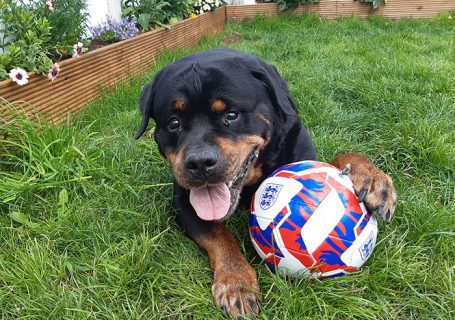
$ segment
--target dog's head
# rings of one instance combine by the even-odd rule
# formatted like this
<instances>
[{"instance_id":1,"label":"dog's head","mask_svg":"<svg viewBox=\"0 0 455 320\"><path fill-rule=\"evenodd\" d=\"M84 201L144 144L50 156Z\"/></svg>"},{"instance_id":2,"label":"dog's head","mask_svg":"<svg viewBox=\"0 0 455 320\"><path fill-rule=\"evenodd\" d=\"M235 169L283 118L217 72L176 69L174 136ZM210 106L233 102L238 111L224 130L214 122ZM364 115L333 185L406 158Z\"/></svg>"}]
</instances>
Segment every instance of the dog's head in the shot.
<instances>
[{"instance_id":1,"label":"dog's head","mask_svg":"<svg viewBox=\"0 0 455 320\"><path fill-rule=\"evenodd\" d=\"M191 55L164 68L156 76L153 82L145 87L140 98L141 112L143 117L141 127L136 136L137 139L145 132L150 118L156 121L154 136L160 151L172 166L176 182L184 188L190 190L190 201L199 217L206 220L221 220L227 218L236 208L243 185L253 185L261 176L260 163L256 163L258 156L270 141L274 126L289 116L296 116L296 110L291 100L285 83L278 74L275 68L248 54L226 49L220 49Z\"/></svg>"}]
</instances>

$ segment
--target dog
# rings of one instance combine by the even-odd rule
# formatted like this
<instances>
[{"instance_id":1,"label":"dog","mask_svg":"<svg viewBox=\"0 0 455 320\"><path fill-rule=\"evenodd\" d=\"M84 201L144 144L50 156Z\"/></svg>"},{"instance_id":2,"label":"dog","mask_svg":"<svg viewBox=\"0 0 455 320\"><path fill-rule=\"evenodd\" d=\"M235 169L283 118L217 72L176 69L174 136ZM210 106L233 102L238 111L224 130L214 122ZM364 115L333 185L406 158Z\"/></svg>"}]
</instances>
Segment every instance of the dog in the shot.
<instances>
[{"instance_id":1,"label":"dog","mask_svg":"<svg viewBox=\"0 0 455 320\"><path fill-rule=\"evenodd\" d=\"M176 213L176 222L197 245L207 252L214 274L212 293L215 303L234 319L249 313L256 314L260 311L259 286L256 273L241 253L235 239L221 222L233 214L240 201L248 205L261 182L276 169L285 164L305 160L316 160L316 153L310 136L299 120L296 107L290 95L287 85L275 67L266 63L256 56L230 49L216 49L190 55L167 66L158 72L152 82L144 87L140 97L140 107L142 122L135 139L140 138L147 129L151 117L155 122L154 137L160 152L171 165L174 176L174 198L173 203ZM359 201L363 201L367 208L387 222L392 219L396 205L396 192L391 178L361 154L350 153L337 156L331 164L339 168L352 179Z\"/></svg>"}]
</instances>

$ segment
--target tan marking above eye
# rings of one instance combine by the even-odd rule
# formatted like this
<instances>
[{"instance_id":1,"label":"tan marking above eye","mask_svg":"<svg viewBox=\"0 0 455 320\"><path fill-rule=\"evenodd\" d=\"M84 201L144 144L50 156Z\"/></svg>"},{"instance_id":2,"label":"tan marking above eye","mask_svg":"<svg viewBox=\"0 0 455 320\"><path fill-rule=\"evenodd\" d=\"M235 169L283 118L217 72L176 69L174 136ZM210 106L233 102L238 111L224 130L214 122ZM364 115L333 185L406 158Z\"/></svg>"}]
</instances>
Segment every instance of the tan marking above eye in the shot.
<instances>
[{"instance_id":1,"label":"tan marking above eye","mask_svg":"<svg viewBox=\"0 0 455 320\"><path fill-rule=\"evenodd\" d=\"M212 103L211 108L214 112L221 112L225 110L226 108L226 103L219 99L217 99Z\"/></svg>"},{"instance_id":2,"label":"tan marking above eye","mask_svg":"<svg viewBox=\"0 0 455 320\"><path fill-rule=\"evenodd\" d=\"M184 111L185 107L185 101L182 99L178 99L174 101L172 105L175 110L180 111Z\"/></svg>"}]
</instances>

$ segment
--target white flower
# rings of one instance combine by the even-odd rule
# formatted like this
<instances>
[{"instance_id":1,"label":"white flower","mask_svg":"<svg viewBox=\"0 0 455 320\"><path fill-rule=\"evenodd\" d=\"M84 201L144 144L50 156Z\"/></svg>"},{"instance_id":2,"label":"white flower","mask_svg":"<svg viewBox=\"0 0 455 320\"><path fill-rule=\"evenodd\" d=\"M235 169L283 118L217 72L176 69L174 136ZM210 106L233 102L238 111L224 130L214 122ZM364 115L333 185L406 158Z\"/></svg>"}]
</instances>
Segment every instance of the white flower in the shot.
<instances>
[{"instance_id":1,"label":"white flower","mask_svg":"<svg viewBox=\"0 0 455 320\"><path fill-rule=\"evenodd\" d=\"M14 68L9 72L9 76L13 82L14 81L17 84L21 86L22 86L28 83L28 79L29 77L26 71L20 68Z\"/></svg>"},{"instance_id":2,"label":"white flower","mask_svg":"<svg viewBox=\"0 0 455 320\"><path fill-rule=\"evenodd\" d=\"M46 2L47 7L48 5L48 9L52 12L55 10L54 6L53 1L49 0L47 1Z\"/></svg>"},{"instance_id":3,"label":"white flower","mask_svg":"<svg viewBox=\"0 0 455 320\"><path fill-rule=\"evenodd\" d=\"M204 4L202 8L204 11L210 11L211 9L211 8L209 4Z\"/></svg>"},{"instance_id":4,"label":"white flower","mask_svg":"<svg viewBox=\"0 0 455 320\"><path fill-rule=\"evenodd\" d=\"M57 63L55 63L51 66L53 67L49 70L48 77L52 82L55 80L56 80L58 73L59 75L60 69L59 64Z\"/></svg>"},{"instance_id":5,"label":"white flower","mask_svg":"<svg viewBox=\"0 0 455 320\"><path fill-rule=\"evenodd\" d=\"M71 56L76 57L80 57L82 54L83 47L83 43L79 42L77 44L73 45L73 55Z\"/></svg>"},{"instance_id":6,"label":"white flower","mask_svg":"<svg viewBox=\"0 0 455 320\"><path fill-rule=\"evenodd\" d=\"M200 10L200 14L203 14L204 12L201 8Z\"/></svg>"}]
</instances>

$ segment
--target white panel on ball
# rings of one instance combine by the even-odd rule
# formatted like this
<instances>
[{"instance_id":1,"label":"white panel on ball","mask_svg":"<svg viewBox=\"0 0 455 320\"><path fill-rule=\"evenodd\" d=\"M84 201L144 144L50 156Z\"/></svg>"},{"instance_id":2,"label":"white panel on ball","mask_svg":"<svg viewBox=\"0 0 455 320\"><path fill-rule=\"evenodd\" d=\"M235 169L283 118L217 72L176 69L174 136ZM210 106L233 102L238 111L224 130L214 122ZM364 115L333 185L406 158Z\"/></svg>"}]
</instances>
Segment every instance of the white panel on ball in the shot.
<instances>
[{"instance_id":1,"label":"white panel on ball","mask_svg":"<svg viewBox=\"0 0 455 320\"><path fill-rule=\"evenodd\" d=\"M372 253L374 247L375 247L378 230L377 223L377 219L372 215L367 224L354 243L342 254L341 259L345 263L355 267L359 267L362 266Z\"/></svg>"},{"instance_id":2,"label":"white panel on ball","mask_svg":"<svg viewBox=\"0 0 455 320\"><path fill-rule=\"evenodd\" d=\"M344 207L336 191L332 190L324 199L322 202L313 213L310 218L301 229L301 234L309 253L313 253L328 236L338 223L341 218L344 214Z\"/></svg>"}]
</instances>

